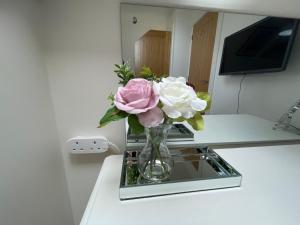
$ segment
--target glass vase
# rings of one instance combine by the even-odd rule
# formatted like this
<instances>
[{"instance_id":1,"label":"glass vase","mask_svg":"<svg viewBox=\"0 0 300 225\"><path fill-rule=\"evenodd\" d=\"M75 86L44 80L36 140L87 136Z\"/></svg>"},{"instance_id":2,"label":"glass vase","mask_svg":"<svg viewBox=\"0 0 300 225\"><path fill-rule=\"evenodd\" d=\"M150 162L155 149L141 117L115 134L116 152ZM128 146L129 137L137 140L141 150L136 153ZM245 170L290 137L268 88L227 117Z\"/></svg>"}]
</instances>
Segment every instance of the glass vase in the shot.
<instances>
[{"instance_id":1,"label":"glass vase","mask_svg":"<svg viewBox=\"0 0 300 225\"><path fill-rule=\"evenodd\" d=\"M151 128L145 128L146 135L147 141L145 146L139 155L138 160L138 167L140 175L145 179L152 182L159 182L168 179L171 174L174 164L174 162L171 156L168 148L166 142L168 131L172 126L168 124L164 124L159 126Z\"/></svg>"}]
</instances>

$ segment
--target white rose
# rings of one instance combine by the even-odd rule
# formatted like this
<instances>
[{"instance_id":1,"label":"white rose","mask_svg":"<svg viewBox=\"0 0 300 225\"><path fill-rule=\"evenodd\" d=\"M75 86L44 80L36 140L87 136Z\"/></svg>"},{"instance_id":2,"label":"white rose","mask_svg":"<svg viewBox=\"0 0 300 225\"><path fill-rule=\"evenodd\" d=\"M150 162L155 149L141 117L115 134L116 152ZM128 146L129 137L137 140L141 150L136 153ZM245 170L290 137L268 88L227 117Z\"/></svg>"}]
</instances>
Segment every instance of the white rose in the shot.
<instances>
[{"instance_id":1,"label":"white rose","mask_svg":"<svg viewBox=\"0 0 300 225\"><path fill-rule=\"evenodd\" d=\"M186 85L186 81L184 77L166 77L168 78L163 78L161 82L153 84L158 92L160 97L160 101L164 104L162 110L166 113L168 117L172 118L176 118L183 117L186 119L192 118L197 111L201 111L205 109L207 105L207 102L197 97L195 92L192 87Z\"/></svg>"}]
</instances>

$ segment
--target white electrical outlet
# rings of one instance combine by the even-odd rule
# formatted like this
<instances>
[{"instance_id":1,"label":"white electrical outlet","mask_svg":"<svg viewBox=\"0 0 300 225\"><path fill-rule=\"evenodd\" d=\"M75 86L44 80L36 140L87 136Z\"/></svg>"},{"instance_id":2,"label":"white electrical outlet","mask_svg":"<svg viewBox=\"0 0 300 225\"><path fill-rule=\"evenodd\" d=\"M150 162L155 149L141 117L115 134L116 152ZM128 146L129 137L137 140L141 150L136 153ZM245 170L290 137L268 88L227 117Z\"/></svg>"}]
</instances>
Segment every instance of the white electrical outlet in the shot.
<instances>
[{"instance_id":1,"label":"white electrical outlet","mask_svg":"<svg viewBox=\"0 0 300 225\"><path fill-rule=\"evenodd\" d=\"M77 136L79 137L75 137L68 140L67 141L66 143L70 153L73 154L85 154L98 153L102 153L108 150L109 144L108 140L104 137L103 136L87 137Z\"/></svg>"}]
</instances>

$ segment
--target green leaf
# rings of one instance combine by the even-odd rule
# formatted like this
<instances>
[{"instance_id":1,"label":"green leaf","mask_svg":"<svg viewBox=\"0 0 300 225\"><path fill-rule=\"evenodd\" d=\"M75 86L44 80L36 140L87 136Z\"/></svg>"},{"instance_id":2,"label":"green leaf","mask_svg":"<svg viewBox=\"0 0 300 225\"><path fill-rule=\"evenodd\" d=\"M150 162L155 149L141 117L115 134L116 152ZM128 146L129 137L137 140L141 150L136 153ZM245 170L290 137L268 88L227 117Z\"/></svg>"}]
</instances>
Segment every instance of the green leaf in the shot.
<instances>
[{"instance_id":1,"label":"green leaf","mask_svg":"<svg viewBox=\"0 0 300 225\"><path fill-rule=\"evenodd\" d=\"M140 174L138 169L137 164L133 164L131 165L127 165L127 181L129 185L137 184L136 183L138 178Z\"/></svg>"},{"instance_id":2,"label":"green leaf","mask_svg":"<svg viewBox=\"0 0 300 225\"><path fill-rule=\"evenodd\" d=\"M131 69L130 65L127 63L123 63L125 64L119 64L121 65L115 64L116 70L114 70L114 71L121 80L120 79L119 83L125 86L128 82L130 80L134 78L134 73Z\"/></svg>"},{"instance_id":3,"label":"green leaf","mask_svg":"<svg viewBox=\"0 0 300 225\"><path fill-rule=\"evenodd\" d=\"M107 99L110 101L111 101L111 105L115 104L114 103L114 95L111 93L108 97Z\"/></svg>"},{"instance_id":4,"label":"green leaf","mask_svg":"<svg viewBox=\"0 0 300 225\"><path fill-rule=\"evenodd\" d=\"M211 95L210 97L209 93L205 92L197 92L196 95L197 93L197 97L201 99L206 101L207 102L207 106L206 106L205 110L202 111L206 111L210 109L211 105Z\"/></svg>"},{"instance_id":5,"label":"green leaf","mask_svg":"<svg viewBox=\"0 0 300 225\"><path fill-rule=\"evenodd\" d=\"M161 78L156 76L157 75L153 73L150 67L144 66L143 65L142 69L139 74L141 77L150 81L154 81L159 82L161 81Z\"/></svg>"},{"instance_id":6,"label":"green leaf","mask_svg":"<svg viewBox=\"0 0 300 225\"><path fill-rule=\"evenodd\" d=\"M163 108L163 104L160 100L157 105L157 107L161 108L162 109Z\"/></svg>"},{"instance_id":7,"label":"green leaf","mask_svg":"<svg viewBox=\"0 0 300 225\"><path fill-rule=\"evenodd\" d=\"M133 114L130 114L128 117L128 123L131 130L134 134L139 134L144 132L144 128L140 123L137 116Z\"/></svg>"},{"instance_id":8,"label":"green leaf","mask_svg":"<svg viewBox=\"0 0 300 225\"><path fill-rule=\"evenodd\" d=\"M197 131L205 129L204 128L204 121L202 115L199 113L201 112L197 112L193 118L187 119L187 121L193 128L193 129Z\"/></svg>"},{"instance_id":9,"label":"green leaf","mask_svg":"<svg viewBox=\"0 0 300 225\"><path fill-rule=\"evenodd\" d=\"M153 72L151 71L150 67L143 66L141 71L140 74L141 76L142 74L142 77L148 78L153 76Z\"/></svg>"},{"instance_id":10,"label":"green leaf","mask_svg":"<svg viewBox=\"0 0 300 225\"><path fill-rule=\"evenodd\" d=\"M112 108L108 109L104 116L100 120L98 128L104 127L104 126L113 121L116 121L124 118L128 116L129 115L125 112L118 109L114 106Z\"/></svg>"},{"instance_id":11,"label":"green leaf","mask_svg":"<svg viewBox=\"0 0 300 225\"><path fill-rule=\"evenodd\" d=\"M184 117L180 117L172 120L174 120L174 122L182 122L186 120Z\"/></svg>"}]
</instances>

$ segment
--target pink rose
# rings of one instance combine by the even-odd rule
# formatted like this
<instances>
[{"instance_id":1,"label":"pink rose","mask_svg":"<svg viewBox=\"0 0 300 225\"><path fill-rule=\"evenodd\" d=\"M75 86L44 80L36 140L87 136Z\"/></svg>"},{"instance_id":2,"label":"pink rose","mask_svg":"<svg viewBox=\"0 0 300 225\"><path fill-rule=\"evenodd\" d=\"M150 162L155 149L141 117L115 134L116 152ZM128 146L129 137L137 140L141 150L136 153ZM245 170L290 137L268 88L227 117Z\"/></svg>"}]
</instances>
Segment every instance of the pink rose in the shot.
<instances>
[{"instance_id":1,"label":"pink rose","mask_svg":"<svg viewBox=\"0 0 300 225\"><path fill-rule=\"evenodd\" d=\"M130 114L137 114L142 113L154 108L158 104L159 100L159 96L154 90L151 82L147 80L140 78L130 80L125 87L119 87L114 101L115 106L120 110L125 111Z\"/></svg>"},{"instance_id":2,"label":"pink rose","mask_svg":"<svg viewBox=\"0 0 300 225\"><path fill-rule=\"evenodd\" d=\"M151 128L149 127L155 127L163 123L164 121L164 117L163 113L161 109L157 107L156 107L152 109L151 109L144 113L138 114L138 118L140 123L145 127Z\"/></svg>"}]
</instances>

